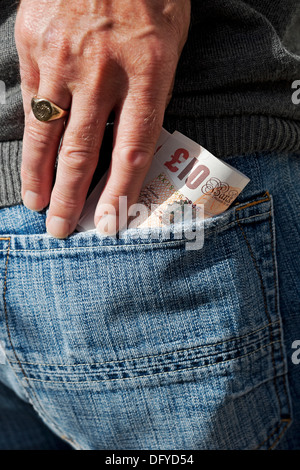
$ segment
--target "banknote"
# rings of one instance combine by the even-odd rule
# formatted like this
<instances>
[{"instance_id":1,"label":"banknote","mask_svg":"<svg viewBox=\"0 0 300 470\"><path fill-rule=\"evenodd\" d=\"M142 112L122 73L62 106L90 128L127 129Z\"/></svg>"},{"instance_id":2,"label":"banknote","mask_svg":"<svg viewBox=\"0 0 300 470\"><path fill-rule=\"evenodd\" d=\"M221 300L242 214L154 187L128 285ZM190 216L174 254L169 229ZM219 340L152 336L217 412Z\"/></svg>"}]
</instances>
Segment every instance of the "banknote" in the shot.
<instances>
[{"instance_id":1,"label":"banknote","mask_svg":"<svg viewBox=\"0 0 300 470\"><path fill-rule=\"evenodd\" d=\"M204 148L179 132L175 131L164 143L154 156L152 165L147 175L138 201L150 208L156 206L155 210L151 214L140 226L158 226L169 222L169 218L163 215L169 215L169 207L176 207L176 203L192 205L197 214L197 208L203 205L204 213L204 218L212 217L225 211L234 201L250 180L243 174L231 166L217 158Z\"/></svg>"},{"instance_id":2,"label":"banknote","mask_svg":"<svg viewBox=\"0 0 300 470\"><path fill-rule=\"evenodd\" d=\"M225 211L234 201L249 182L249 178L225 162L216 157L203 147L177 131L172 134L163 129L158 141L152 163L144 182L136 208L144 207L143 216L139 210L139 217L130 217L130 227L160 227L173 221L177 213L188 207L192 209L189 213L194 217L199 213L206 218L215 216ZM87 200L77 226L77 231L88 230L95 228L93 220L96 207L101 193L105 185L107 175L104 175Z\"/></svg>"}]
</instances>

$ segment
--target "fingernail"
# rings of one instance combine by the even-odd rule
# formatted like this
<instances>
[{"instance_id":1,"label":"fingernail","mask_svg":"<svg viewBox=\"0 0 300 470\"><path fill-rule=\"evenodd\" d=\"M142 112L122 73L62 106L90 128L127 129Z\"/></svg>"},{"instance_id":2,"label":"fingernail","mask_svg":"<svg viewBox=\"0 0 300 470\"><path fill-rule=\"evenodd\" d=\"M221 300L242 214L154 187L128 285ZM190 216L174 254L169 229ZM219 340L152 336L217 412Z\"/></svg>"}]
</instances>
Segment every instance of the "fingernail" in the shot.
<instances>
[{"instance_id":1,"label":"fingernail","mask_svg":"<svg viewBox=\"0 0 300 470\"><path fill-rule=\"evenodd\" d=\"M44 204L43 203L40 195L32 191L28 190L27 190L24 195L23 200L23 204L29 209L35 211L39 211L43 209L44 208Z\"/></svg>"},{"instance_id":2,"label":"fingernail","mask_svg":"<svg viewBox=\"0 0 300 470\"><path fill-rule=\"evenodd\" d=\"M69 235L70 231L70 225L68 221L67 220L57 216L52 216L48 219L47 220L46 225L47 233L56 238L63 239L67 237Z\"/></svg>"},{"instance_id":3,"label":"fingernail","mask_svg":"<svg viewBox=\"0 0 300 470\"><path fill-rule=\"evenodd\" d=\"M117 219L115 215L110 214L106 214L102 216L98 222L97 227L96 226L97 231L103 235L108 236L112 236L116 235L117 231Z\"/></svg>"}]
</instances>

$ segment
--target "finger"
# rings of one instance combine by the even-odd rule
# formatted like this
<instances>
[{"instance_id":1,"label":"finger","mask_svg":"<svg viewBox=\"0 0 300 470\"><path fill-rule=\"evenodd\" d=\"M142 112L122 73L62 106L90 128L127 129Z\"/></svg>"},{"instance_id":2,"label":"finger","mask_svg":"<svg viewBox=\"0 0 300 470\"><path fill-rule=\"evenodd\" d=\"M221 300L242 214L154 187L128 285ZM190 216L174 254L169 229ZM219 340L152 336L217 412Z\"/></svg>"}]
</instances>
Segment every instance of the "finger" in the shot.
<instances>
[{"instance_id":1,"label":"finger","mask_svg":"<svg viewBox=\"0 0 300 470\"><path fill-rule=\"evenodd\" d=\"M119 213L120 196L126 196L128 207L137 202L144 179L150 167L158 138L161 130L169 86L165 90L143 89L139 88L138 93L129 93L120 112L116 128L115 143L109 172L106 185L98 203L95 213L94 222L100 232L104 233L102 216L109 213L107 207L111 207L110 220L116 213L117 217L115 227L117 232L122 217L121 225L127 221L127 215Z\"/></svg>"},{"instance_id":2,"label":"finger","mask_svg":"<svg viewBox=\"0 0 300 470\"><path fill-rule=\"evenodd\" d=\"M68 109L71 102L71 93L63 86L59 77L48 78L46 74L41 72L38 90L26 86L24 89L24 106L28 112L25 115L25 123L21 171L22 189L22 196L24 204L30 209L35 210L40 210L47 206L49 202L52 188L55 164L56 159L61 137L64 130L64 118L48 122L42 122L36 119L31 109L31 99L36 94L51 101L63 109Z\"/></svg>"},{"instance_id":3,"label":"finger","mask_svg":"<svg viewBox=\"0 0 300 470\"><path fill-rule=\"evenodd\" d=\"M108 116L112 108L112 101L103 88L99 87L104 92L98 98L94 95L79 91L73 95L71 111L64 135L58 161L55 184L52 191L46 225L48 233L57 238L65 238L74 231L82 211L90 184L98 162L100 148Z\"/></svg>"},{"instance_id":4,"label":"finger","mask_svg":"<svg viewBox=\"0 0 300 470\"><path fill-rule=\"evenodd\" d=\"M39 87L40 79L40 73L39 69L37 65L31 58L28 53L26 56L20 56L20 68L21 84L21 88L25 118L28 116L31 111L31 100L32 96L36 93Z\"/></svg>"}]
</instances>

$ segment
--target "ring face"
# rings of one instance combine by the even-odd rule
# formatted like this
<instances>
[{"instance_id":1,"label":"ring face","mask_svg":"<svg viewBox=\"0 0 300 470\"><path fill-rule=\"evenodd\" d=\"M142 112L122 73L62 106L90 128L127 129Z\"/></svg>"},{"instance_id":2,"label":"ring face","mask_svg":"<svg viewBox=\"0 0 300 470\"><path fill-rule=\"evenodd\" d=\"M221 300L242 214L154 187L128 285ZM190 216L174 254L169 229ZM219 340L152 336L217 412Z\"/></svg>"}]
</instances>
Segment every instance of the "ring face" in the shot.
<instances>
[{"instance_id":1,"label":"ring face","mask_svg":"<svg viewBox=\"0 0 300 470\"><path fill-rule=\"evenodd\" d=\"M35 96L31 101L31 107L34 115L39 121L43 121L45 122L50 121L64 117L67 115L67 112L48 100L43 98L39 98Z\"/></svg>"},{"instance_id":2,"label":"ring face","mask_svg":"<svg viewBox=\"0 0 300 470\"><path fill-rule=\"evenodd\" d=\"M52 111L52 107L49 101L45 100L37 100L39 101L34 101L32 108L34 114L37 119L41 121L47 121L51 118L53 113Z\"/></svg>"}]
</instances>

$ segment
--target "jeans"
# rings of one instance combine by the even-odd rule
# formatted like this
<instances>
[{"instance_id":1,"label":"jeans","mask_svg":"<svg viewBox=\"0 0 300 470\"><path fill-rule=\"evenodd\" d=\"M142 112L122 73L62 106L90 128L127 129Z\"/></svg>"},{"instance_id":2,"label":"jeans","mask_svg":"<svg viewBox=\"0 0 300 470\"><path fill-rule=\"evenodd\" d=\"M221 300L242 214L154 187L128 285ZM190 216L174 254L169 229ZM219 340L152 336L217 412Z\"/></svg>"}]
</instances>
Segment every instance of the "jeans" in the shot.
<instances>
[{"instance_id":1,"label":"jeans","mask_svg":"<svg viewBox=\"0 0 300 470\"><path fill-rule=\"evenodd\" d=\"M300 155L263 154L230 157L225 160L252 179L234 205L222 214L198 223L204 230L204 243L201 249L187 250L183 226L174 226L170 236L130 228L119 237L105 237L94 231L73 234L66 240L53 239L45 230L46 210L33 213L22 205L0 209L0 343L3 347L0 368L0 448L51 448L144 450L227 449L300 449L300 369L294 347L300 339L299 263L300 207Z\"/></svg>"}]
</instances>

